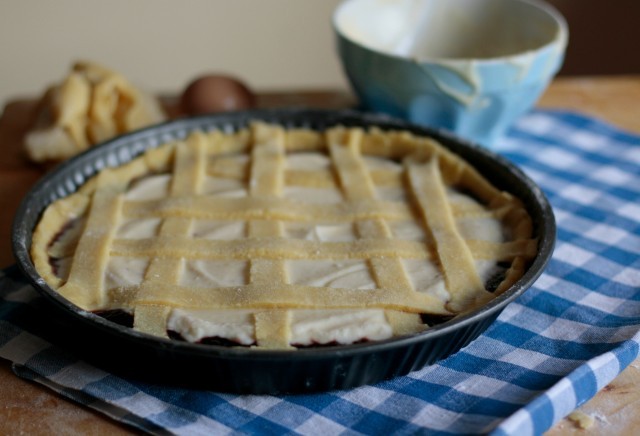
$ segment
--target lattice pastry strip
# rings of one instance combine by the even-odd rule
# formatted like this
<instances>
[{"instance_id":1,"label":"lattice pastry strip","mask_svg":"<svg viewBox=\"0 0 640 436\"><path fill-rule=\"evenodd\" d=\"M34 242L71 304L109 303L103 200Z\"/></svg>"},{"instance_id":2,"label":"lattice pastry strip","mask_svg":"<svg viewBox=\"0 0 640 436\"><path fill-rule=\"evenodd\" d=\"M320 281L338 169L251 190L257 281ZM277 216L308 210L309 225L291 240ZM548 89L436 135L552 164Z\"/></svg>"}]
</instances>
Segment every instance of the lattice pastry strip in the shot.
<instances>
[{"instance_id":1,"label":"lattice pastry strip","mask_svg":"<svg viewBox=\"0 0 640 436\"><path fill-rule=\"evenodd\" d=\"M411 218L411 210L407 205L385 201L358 200L347 203L327 204L308 204L275 197L269 198L248 197L244 198L220 198L196 196L187 195L179 198L170 198L158 200L147 200L129 201L124 205L123 213L130 217L152 217L188 216L193 218L210 219L230 219L247 220L258 219L296 221L323 221L346 222L364 219L372 219L379 218L397 220Z\"/></svg>"},{"instance_id":2,"label":"lattice pastry strip","mask_svg":"<svg viewBox=\"0 0 640 436\"><path fill-rule=\"evenodd\" d=\"M348 201L355 202L362 200L376 200L377 196L374 183L362 160L360 146L364 132L360 129L352 129L346 133L336 129L330 132L328 140L330 152L340 181L340 185ZM414 293L410 281L402 264L397 255L392 254L381 258L371 257L369 261L374 276L379 287L401 295ZM367 240L388 240L392 237L390 229L385 221L379 218L370 220L360 220L355 223L360 238ZM390 315L388 311L387 318L392 325L402 322L405 329L408 315L403 317ZM440 313L446 312L440 301L434 300L434 304L430 308L431 312ZM419 315L413 314L413 320L414 326L419 326L421 322ZM341 139L346 139L346 143L341 144Z\"/></svg>"},{"instance_id":3,"label":"lattice pastry strip","mask_svg":"<svg viewBox=\"0 0 640 436\"><path fill-rule=\"evenodd\" d=\"M250 310L254 320L256 345L261 348L289 348L291 341L292 311L306 309L337 310L382 309L395 334L409 334L424 328L418 314L450 314L468 310L507 288L522 275L529 259L536 255L537 243L531 236L531 220L518 200L492 186L478 172L430 139L416 137L405 132L367 131L338 127L323 133L289 129L257 123L248 130L232 134L218 132L193 134L183 143L170 144L149 152L121 168L106 171L75 194L51 205L34 235L34 259L37 267L52 285L62 284L60 293L87 310L123 308L134 312L134 328L159 336L166 336L167 317L174 308L206 310ZM291 283L285 263L297 259L365 262L375 283L373 289ZM248 262L247 283L239 285L184 285L181 280L186 262L207 260ZM150 259L141 282L104 289L104 272L110 256L126 259ZM293 223L311 225L326 223L353 225L355 240L311 240L286 237L285 226ZM403 262L408 259L428 262L442 273L449 298L416 288ZM165 198L139 199L123 197L131 183L147 175L172 173ZM209 220L247 223L242 238L210 239L193 236L194 223ZM507 240L479 240L463 235L461 222L472 219L497 221L511 237ZM317 204L285 197L284 190L291 186L304 189L341 190L344 202ZM487 292L476 268L478 262L511 263L494 294ZM303 170L287 167L287 153L323 153L329 160L329 170ZM151 220L161 221L154 237L115 237L120 221ZM426 231L426 240L398 239L393 226L403 222L413 222ZM77 242L61 243L55 242L69 220L82 219L85 230ZM227 180L233 186L246 185L245 196L219 196L203 191ZM35 245L43 246L50 259L72 258L69 277L59 277ZM406 192L407 202L380 197L380 188ZM369 158L404 160L395 167L370 167ZM471 191L480 201L457 201L450 190ZM246 164L232 156L244 153L251 158Z\"/></svg>"},{"instance_id":4,"label":"lattice pastry strip","mask_svg":"<svg viewBox=\"0 0 640 436\"><path fill-rule=\"evenodd\" d=\"M435 242L439 259L448 289L451 294L451 299L448 305L455 313L465 310L473 304L478 296L484 296L486 292L484 286L477 273L471 252L458 232L453 218L453 214L446 198L446 194L441 176L437 158L433 157L425 164L407 163L410 182L426 226L429 230Z\"/></svg>"},{"instance_id":5,"label":"lattice pastry strip","mask_svg":"<svg viewBox=\"0 0 640 436\"><path fill-rule=\"evenodd\" d=\"M349 242L323 242L295 239L250 237L242 240L209 240L159 236L147 239L116 239L112 241L110 254L114 256L140 258L158 256L177 259L214 259L245 260L249 258L258 259L285 259L289 260L306 259L314 260L329 259L343 260L350 259L381 259L393 257L430 260L434 258L430 247L422 242L396 239L360 239ZM518 256L529 257L536 252L537 241L533 240L522 240L500 243L477 240L464 241L475 260L511 261ZM358 226L362 232L365 225L375 225L376 221L370 220ZM274 227L272 235L276 235L282 231Z\"/></svg>"},{"instance_id":6,"label":"lattice pastry strip","mask_svg":"<svg viewBox=\"0 0 640 436\"><path fill-rule=\"evenodd\" d=\"M123 198L116 192L106 189L100 189L101 180L98 181L99 188L93 197L86 226L93 231L85 232L81 238L75 251L74 258L67 281L59 290L60 294L84 308L91 310L100 309L104 304L104 296L103 281L104 273L109 257L110 245L115 233L114 223L118 222ZM105 179L109 173L103 172L99 178Z\"/></svg>"},{"instance_id":7,"label":"lattice pastry strip","mask_svg":"<svg viewBox=\"0 0 640 436\"><path fill-rule=\"evenodd\" d=\"M349 288L341 288L310 286L288 284L276 286L272 285L266 286L252 285L206 288L190 287L159 283L147 292L140 292L147 285L124 287L112 290L109 295L115 303L125 306L150 305L163 304L173 307L208 309L292 309L296 308L319 309L385 308L421 314L434 305L434 297L424 293L414 292L409 294L391 289L356 290Z\"/></svg>"},{"instance_id":8,"label":"lattice pastry strip","mask_svg":"<svg viewBox=\"0 0 640 436\"><path fill-rule=\"evenodd\" d=\"M206 143L203 135L198 133L190 136L184 147L176 148L174 160L174 171L170 189L170 196L179 197L183 195L198 194L204 179L206 168ZM178 285L182 264L181 259L162 257L153 257L147 269L143 286L140 293L144 295L145 288L153 289L160 284L170 283L168 284ZM138 330L158 336L167 337L166 326L169 308L163 305L148 305L140 304L135 307L134 318L134 327ZM167 236L180 236L185 237L189 234L191 226L191 219L176 217L168 217L162 223L159 233L159 238Z\"/></svg>"},{"instance_id":9,"label":"lattice pastry strip","mask_svg":"<svg viewBox=\"0 0 640 436\"><path fill-rule=\"evenodd\" d=\"M252 150L252 163L249 183L251 197L262 198L280 197L284 186L284 178L285 134L282 128L257 125L253 127L254 142ZM290 320L290 312L286 310L271 310L258 312L254 315L255 321L256 342L258 347L269 348L289 348L290 332L289 324ZM250 283L255 286L272 287L283 285L288 282L286 267L282 259L275 258L269 259L255 258L250 261ZM250 221L249 230L249 238L281 238L284 233L282 224L278 221L260 221Z\"/></svg>"}]
</instances>

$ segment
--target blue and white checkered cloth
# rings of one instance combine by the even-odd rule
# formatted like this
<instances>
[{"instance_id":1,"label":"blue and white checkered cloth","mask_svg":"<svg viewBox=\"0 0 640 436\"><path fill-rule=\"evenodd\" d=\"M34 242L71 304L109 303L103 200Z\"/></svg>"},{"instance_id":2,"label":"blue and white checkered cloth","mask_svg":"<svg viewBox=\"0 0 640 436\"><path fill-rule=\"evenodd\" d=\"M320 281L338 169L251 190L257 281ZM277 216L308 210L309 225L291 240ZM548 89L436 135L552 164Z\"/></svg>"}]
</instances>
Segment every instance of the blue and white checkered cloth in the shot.
<instances>
[{"instance_id":1,"label":"blue and white checkered cloth","mask_svg":"<svg viewBox=\"0 0 640 436\"><path fill-rule=\"evenodd\" d=\"M43 384L68 397L146 431L183 434L242 433L287 433L317 434L350 433L429 433L438 434L485 433L526 435L542 433L605 386L640 354L640 137L622 132L598 121L572 113L536 111L522 118L500 143L497 150L522 167L545 191L553 206L558 226L558 240L552 261L535 286L507 307L495 323L476 341L444 361L396 379L346 391L294 396L242 396L153 385L123 379L91 366L40 338L47 325L40 325L36 315L41 298L19 277L16 268L0 273L0 357L13 361L16 374Z\"/></svg>"}]
</instances>

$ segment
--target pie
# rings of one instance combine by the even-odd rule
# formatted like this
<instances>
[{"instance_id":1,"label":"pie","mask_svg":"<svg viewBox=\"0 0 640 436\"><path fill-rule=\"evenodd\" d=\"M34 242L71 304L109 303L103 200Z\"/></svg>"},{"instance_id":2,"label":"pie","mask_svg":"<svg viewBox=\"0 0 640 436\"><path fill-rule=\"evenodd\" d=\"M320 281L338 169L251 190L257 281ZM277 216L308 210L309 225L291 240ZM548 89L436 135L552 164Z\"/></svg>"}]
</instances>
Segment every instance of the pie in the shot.
<instances>
[{"instance_id":1,"label":"pie","mask_svg":"<svg viewBox=\"0 0 640 436\"><path fill-rule=\"evenodd\" d=\"M80 308L122 321L138 331L173 340L272 349L288 349L375 341L422 332L435 323L474 310L504 292L522 276L537 251L537 241L532 235L532 221L521 200L494 186L472 166L433 139L402 131L336 126L322 131L285 127L258 121L236 132L202 131L147 151L120 167L104 169L76 192L49 205L34 232L31 254L38 272L53 289Z\"/></svg>"}]
</instances>

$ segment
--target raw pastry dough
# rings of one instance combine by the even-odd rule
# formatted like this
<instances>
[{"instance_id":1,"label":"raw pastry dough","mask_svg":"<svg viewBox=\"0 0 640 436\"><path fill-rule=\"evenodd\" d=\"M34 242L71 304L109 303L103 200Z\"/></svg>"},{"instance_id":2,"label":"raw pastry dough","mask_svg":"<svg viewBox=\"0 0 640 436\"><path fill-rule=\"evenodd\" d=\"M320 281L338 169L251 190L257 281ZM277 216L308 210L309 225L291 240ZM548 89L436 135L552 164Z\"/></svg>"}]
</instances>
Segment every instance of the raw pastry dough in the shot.
<instances>
[{"instance_id":1,"label":"raw pastry dough","mask_svg":"<svg viewBox=\"0 0 640 436\"><path fill-rule=\"evenodd\" d=\"M166 118L163 109L155 98L132 86L122 75L94 63L79 61L61 83L48 89L40 100L36 122L25 138L26 151L30 159L36 162L64 160L86 149L91 146L120 134L162 121Z\"/></svg>"}]
</instances>

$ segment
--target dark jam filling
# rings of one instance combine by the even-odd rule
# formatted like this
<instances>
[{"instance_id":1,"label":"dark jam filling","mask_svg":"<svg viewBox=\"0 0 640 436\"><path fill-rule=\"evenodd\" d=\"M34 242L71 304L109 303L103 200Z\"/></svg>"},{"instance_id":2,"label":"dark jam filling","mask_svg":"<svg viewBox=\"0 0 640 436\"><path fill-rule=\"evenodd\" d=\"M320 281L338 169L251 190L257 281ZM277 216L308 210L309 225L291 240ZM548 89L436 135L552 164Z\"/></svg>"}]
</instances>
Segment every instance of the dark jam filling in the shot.
<instances>
[{"instance_id":1,"label":"dark jam filling","mask_svg":"<svg viewBox=\"0 0 640 436\"><path fill-rule=\"evenodd\" d=\"M325 343L318 343L314 342L314 343L309 345L295 344L291 344L296 348L300 349L319 348L326 348L345 345L340 343L336 341ZM362 339L346 345L358 344L367 343L371 341L366 338Z\"/></svg>"},{"instance_id":2,"label":"dark jam filling","mask_svg":"<svg viewBox=\"0 0 640 436\"><path fill-rule=\"evenodd\" d=\"M74 227L79 220L79 218L75 218L68 221L63 225L50 242L48 246L49 247L50 247L55 243L60 240L63 234L70 230L70 229Z\"/></svg>"},{"instance_id":3,"label":"dark jam filling","mask_svg":"<svg viewBox=\"0 0 640 436\"><path fill-rule=\"evenodd\" d=\"M59 267L60 269L59 263L61 259L53 257L49 257L49 264L53 273L56 277L59 277Z\"/></svg>"},{"instance_id":4,"label":"dark jam filling","mask_svg":"<svg viewBox=\"0 0 640 436\"><path fill-rule=\"evenodd\" d=\"M104 310L93 312L96 314L107 320L118 324L127 327L132 328L134 319L132 314L122 310Z\"/></svg>"},{"instance_id":5,"label":"dark jam filling","mask_svg":"<svg viewBox=\"0 0 640 436\"><path fill-rule=\"evenodd\" d=\"M256 344L246 345L237 343L227 339L216 337L207 337L209 338L204 338L197 342L199 344L212 345L230 347L242 347L247 348ZM321 348L325 348L344 345L334 341L324 344L318 343L314 343L310 345L296 344L291 345L298 349ZM168 330L168 335L171 339L183 342L187 342L183 336L179 333L174 331ZM370 342L370 339L365 338L352 343L357 344Z\"/></svg>"},{"instance_id":6,"label":"dark jam filling","mask_svg":"<svg viewBox=\"0 0 640 436\"><path fill-rule=\"evenodd\" d=\"M493 293L500 285L506 277L508 269L512 266L507 262L500 262L496 264L498 271L491 276L485 284L485 289L489 292Z\"/></svg>"},{"instance_id":7,"label":"dark jam filling","mask_svg":"<svg viewBox=\"0 0 640 436\"><path fill-rule=\"evenodd\" d=\"M421 320L424 324L426 324L431 327L440 324L444 323L449 321L455 317L455 315L440 315L424 314L420 314Z\"/></svg>"},{"instance_id":8,"label":"dark jam filling","mask_svg":"<svg viewBox=\"0 0 640 436\"><path fill-rule=\"evenodd\" d=\"M224 338L214 337L207 337L209 338L204 338L197 342L195 342L199 344L220 346L231 347L248 347L251 345L246 345L237 343L233 341ZM182 342L188 342L181 334L172 330L167 330L167 333L170 339Z\"/></svg>"},{"instance_id":9,"label":"dark jam filling","mask_svg":"<svg viewBox=\"0 0 640 436\"><path fill-rule=\"evenodd\" d=\"M61 239L63 235L76 226L80 219L81 218L76 218L70 220L66 222L54 236L47 246L48 249ZM59 273L60 267L59 263L62 259L54 257L49 257L49 264L51 268L54 275L58 277L60 276Z\"/></svg>"}]
</instances>

